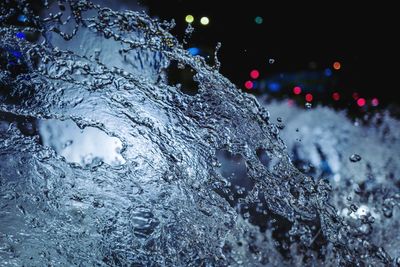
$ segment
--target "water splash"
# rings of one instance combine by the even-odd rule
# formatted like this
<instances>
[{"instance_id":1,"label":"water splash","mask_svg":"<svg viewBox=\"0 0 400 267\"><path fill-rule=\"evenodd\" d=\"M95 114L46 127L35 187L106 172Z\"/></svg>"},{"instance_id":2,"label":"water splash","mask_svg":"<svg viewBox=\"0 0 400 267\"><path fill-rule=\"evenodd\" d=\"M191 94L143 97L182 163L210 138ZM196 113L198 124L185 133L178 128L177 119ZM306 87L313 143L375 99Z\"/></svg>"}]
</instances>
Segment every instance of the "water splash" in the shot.
<instances>
[{"instance_id":1,"label":"water splash","mask_svg":"<svg viewBox=\"0 0 400 267\"><path fill-rule=\"evenodd\" d=\"M218 72L219 62L216 58L214 67L208 66L203 58L192 56L169 32L175 23L155 21L144 14L131 11L116 11L82 0L43 4L44 9L33 7L25 1L1 2L0 31L3 41L0 47L1 75L0 111L1 119L0 166L0 260L5 266L80 265L120 266L153 265L179 266L198 265L222 266L231 265L291 265L295 262L310 265L326 264L383 266L393 263L395 258L369 239L369 218L355 219L356 228L330 204L332 188L325 179L315 180L294 167L278 134L283 128L269 122L269 114L252 96L244 94ZM107 136L120 140L122 148L120 152L125 164L79 164L68 162L57 150L43 145L44 133L36 130L42 120L73 121L80 129L98 129ZM198 89L195 95L186 94L177 86L169 85L165 74L173 61L179 66L192 69ZM399 199L393 196L385 199L386 215L390 216ZM13 23L19 16L25 16L24 25ZM26 39L16 38L16 32L25 32ZM236 170L230 174L225 168Z\"/></svg>"}]
</instances>

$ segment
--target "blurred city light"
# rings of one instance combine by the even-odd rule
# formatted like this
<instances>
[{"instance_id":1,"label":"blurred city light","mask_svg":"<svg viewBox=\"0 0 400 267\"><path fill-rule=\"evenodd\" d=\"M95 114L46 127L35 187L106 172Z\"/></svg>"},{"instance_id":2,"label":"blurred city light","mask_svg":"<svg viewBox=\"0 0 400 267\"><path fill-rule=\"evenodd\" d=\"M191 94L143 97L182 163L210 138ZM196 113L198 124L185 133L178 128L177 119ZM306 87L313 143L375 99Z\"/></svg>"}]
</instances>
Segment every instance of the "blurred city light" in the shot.
<instances>
[{"instance_id":1,"label":"blurred city light","mask_svg":"<svg viewBox=\"0 0 400 267\"><path fill-rule=\"evenodd\" d=\"M185 18L185 20L187 23L191 23L195 20L194 19L193 15L189 15L191 14L187 15Z\"/></svg>"},{"instance_id":2,"label":"blurred city light","mask_svg":"<svg viewBox=\"0 0 400 267\"><path fill-rule=\"evenodd\" d=\"M325 76L329 77L333 74L332 73L331 69L327 68L327 70L326 68L324 72Z\"/></svg>"},{"instance_id":3,"label":"blurred city light","mask_svg":"<svg viewBox=\"0 0 400 267\"><path fill-rule=\"evenodd\" d=\"M333 68L336 70L340 70L341 68L341 63L336 61L336 62L333 63Z\"/></svg>"},{"instance_id":4,"label":"blurred city light","mask_svg":"<svg viewBox=\"0 0 400 267\"><path fill-rule=\"evenodd\" d=\"M363 98L359 98L357 101L357 105L360 107L362 107L366 104L366 100Z\"/></svg>"},{"instance_id":5,"label":"blurred city light","mask_svg":"<svg viewBox=\"0 0 400 267\"><path fill-rule=\"evenodd\" d=\"M251 81L246 81L244 85L246 89L252 89L253 87L253 82Z\"/></svg>"},{"instance_id":6,"label":"blurred city light","mask_svg":"<svg viewBox=\"0 0 400 267\"><path fill-rule=\"evenodd\" d=\"M188 51L191 55L195 56L200 54L200 49L196 47L192 47L188 49Z\"/></svg>"},{"instance_id":7,"label":"blurred city light","mask_svg":"<svg viewBox=\"0 0 400 267\"><path fill-rule=\"evenodd\" d=\"M302 87L296 86L293 88L293 93L297 95L301 94L302 89L300 88Z\"/></svg>"},{"instance_id":8,"label":"blurred city light","mask_svg":"<svg viewBox=\"0 0 400 267\"><path fill-rule=\"evenodd\" d=\"M305 95L305 99L307 102L311 102L313 99L313 95L309 93Z\"/></svg>"},{"instance_id":9,"label":"blurred city light","mask_svg":"<svg viewBox=\"0 0 400 267\"><path fill-rule=\"evenodd\" d=\"M203 25L208 25L209 23L209 18L204 16L204 18L203 16L200 20L200 23Z\"/></svg>"},{"instance_id":10,"label":"blurred city light","mask_svg":"<svg viewBox=\"0 0 400 267\"><path fill-rule=\"evenodd\" d=\"M281 87L282 86L278 83L276 82L272 82L267 85L269 90L272 92L276 92L280 91Z\"/></svg>"},{"instance_id":11,"label":"blurred city light","mask_svg":"<svg viewBox=\"0 0 400 267\"><path fill-rule=\"evenodd\" d=\"M253 79L257 79L259 76L260 75L258 70L255 69L250 72L250 77Z\"/></svg>"},{"instance_id":12,"label":"blurred city light","mask_svg":"<svg viewBox=\"0 0 400 267\"><path fill-rule=\"evenodd\" d=\"M20 39L25 39L26 37L24 33L22 32L18 32L17 34L16 32L16 37Z\"/></svg>"},{"instance_id":13,"label":"blurred city light","mask_svg":"<svg viewBox=\"0 0 400 267\"><path fill-rule=\"evenodd\" d=\"M371 105L375 107L379 105L379 100L377 98L373 98L371 101Z\"/></svg>"},{"instance_id":14,"label":"blurred city light","mask_svg":"<svg viewBox=\"0 0 400 267\"><path fill-rule=\"evenodd\" d=\"M262 24L263 22L263 18L260 16L256 16L255 19L254 18L256 24Z\"/></svg>"},{"instance_id":15,"label":"blurred city light","mask_svg":"<svg viewBox=\"0 0 400 267\"><path fill-rule=\"evenodd\" d=\"M333 100L338 101L340 100L340 94L338 92L334 92L332 95Z\"/></svg>"},{"instance_id":16,"label":"blurred city light","mask_svg":"<svg viewBox=\"0 0 400 267\"><path fill-rule=\"evenodd\" d=\"M19 15L17 19L18 21L24 23L25 21L26 23L28 19L27 18L25 15Z\"/></svg>"}]
</instances>

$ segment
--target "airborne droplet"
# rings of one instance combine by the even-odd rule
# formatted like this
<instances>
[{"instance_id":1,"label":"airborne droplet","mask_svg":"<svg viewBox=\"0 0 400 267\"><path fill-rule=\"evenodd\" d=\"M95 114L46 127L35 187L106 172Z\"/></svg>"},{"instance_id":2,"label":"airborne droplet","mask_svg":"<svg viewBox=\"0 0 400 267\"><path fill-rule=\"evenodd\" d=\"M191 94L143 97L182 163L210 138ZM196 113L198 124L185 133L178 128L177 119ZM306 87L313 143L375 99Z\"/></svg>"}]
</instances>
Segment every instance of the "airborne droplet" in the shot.
<instances>
[{"instance_id":1,"label":"airborne droplet","mask_svg":"<svg viewBox=\"0 0 400 267\"><path fill-rule=\"evenodd\" d=\"M349 158L350 161L353 162L357 162L361 160L362 159L360 155L356 154L352 154Z\"/></svg>"}]
</instances>

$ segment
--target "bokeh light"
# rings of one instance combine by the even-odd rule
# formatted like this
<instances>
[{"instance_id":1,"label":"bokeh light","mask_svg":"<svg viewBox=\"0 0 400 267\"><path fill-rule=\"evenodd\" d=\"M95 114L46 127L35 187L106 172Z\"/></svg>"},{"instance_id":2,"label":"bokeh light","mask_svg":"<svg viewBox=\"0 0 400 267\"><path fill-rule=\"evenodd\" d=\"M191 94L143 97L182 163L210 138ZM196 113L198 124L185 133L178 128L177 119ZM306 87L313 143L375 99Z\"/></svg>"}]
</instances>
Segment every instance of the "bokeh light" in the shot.
<instances>
[{"instance_id":1,"label":"bokeh light","mask_svg":"<svg viewBox=\"0 0 400 267\"><path fill-rule=\"evenodd\" d=\"M341 63L337 61L333 63L333 68L336 70L340 70L341 68Z\"/></svg>"},{"instance_id":2,"label":"bokeh light","mask_svg":"<svg viewBox=\"0 0 400 267\"><path fill-rule=\"evenodd\" d=\"M203 16L200 20L200 23L203 25L208 25L209 23L209 18L204 16L204 18Z\"/></svg>"},{"instance_id":3,"label":"bokeh light","mask_svg":"<svg viewBox=\"0 0 400 267\"><path fill-rule=\"evenodd\" d=\"M327 70L326 68L324 72L325 76L330 77L332 74L332 70L329 68L327 68Z\"/></svg>"},{"instance_id":4,"label":"bokeh light","mask_svg":"<svg viewBox=\"0 0 400 267\"><path fill-rule=\"evenodd\" d=\"M195 56L200 54L200 49L196 47L192 47L188 49L188 51L191 55Z\"/></svg>"},{"instance_id":5,"label":"bokeh light","mask_svg":"<svg viewBox=\"0 0 400 267\"><path fill-rule=\"evenodd\" d=\"M253 79L257 79L259 76L260 75L258 70L255 69L250 72L250 77Z\"/></svg>"},{"instance_id":6,"label":"bokeh light","mask_svg":"<svg viewBox=\"0 0 400 267\"><path fill-rule=\"evenodd\" d=\"M194 20L194 16L189 14L189 16L188 14L185 18L185 21L188 23L192 23Z\"/></svg>"},{"instance_id":7,"label":"bokeh light","mask_svg":"<svg viewBox=\"0 0 400 267\"><path fill-rule=\"evenodd\" d=\"M9 51L14 57L18 58L22 58L22 53L19 51L13 50L9 50Z\"/></svg>"},{"instance_id":8,"label":"bokeh light","mask_svg":"<svg viewBox=\"0 0 400 267\"><path fill-rule=\"evenodd\" d=\"M281 87L281 84L277 82L271 82L267 85L268 87L268 89L272 92L276 92L280 91Z\"/></svg>"},{"instance_id":9,"label":"bokeh light","mask_svg":"<svg viewBox=\"0 0 400 267\"><path fill-rule=\"evenodd\" d=\"M311 102L313 99L313 95L309 93L305 95L305 99L307 102Z\"/></svg>"},{"instance_id":10,"label":"bokeh light","mask_svg":"<svg viewBox=\"0 0 400 267\"><path fill-rule=\"evenodd\" d=\"M373 98L371 101L371 105L375 107L379 105L379 100L377 98Z\"/></svg>"},{"instance_id":11,"label":"bokeh light","mask_svg":"<svg viewBox=\"0 0 400 267\"><path fill-rule=\"evenodd\" d=\"M357 105L360 107L362 107L366 104L366 100L363 98L359 98L357 101Z\"/></svg>"},{"instance_id":12,"label":"bokeh light","mask_svg":"<svg viewBox=\"0 0 400 267\"><path fill-rule=\"evenodd\" d=\"M340 94L338 92L334 92L332 95L333 100L338 101L340 100Z\"/></svg>"},{"instance_id":13,"label":"bokeh light","mask_svg":"<svg viewBox=\"0 0 400 267\"><path fill-rule=\"evenodd\" d=\"M293 88L293 93L297 95L301 94L302 89L300 88L302 87L296 86Z\"/></svg>"},{"instance_id":14,"label":"bokeh light","mask_svg":"<svg viewBox=\"0 0 400 267\"><path fill-rule=\"evenodd\" d=\"M17 34L16 32L16 37L20 39L25 39L26 37L24 33L22 32L18 32Z\"/></svg>"},{"instance_id":15,"label":"bokeh light","mask_svg":"<svg viewBox=\"0 0 400 267\"><path fill-rule=\"evenodd\" d=\"M353 99L356 100L359 98L359 94L356 92L355 91L352 95Z\"/></svg>"},{"instance_id":16,"label":"bokeh light","mask_svg":"<svg viewBox=\"0 0 400 267\"><path fill-rule=\"evenodd\" d=\"M28 21L27 17L26 16L21 14L21 16L20 14L17 18L18 21L23 23Z\"/></svg>"},{"instance_id":17,"label":"bokeh light","mask_svg":"<svg viewBox=\"0 0 400 267\"><path fill-rule=\"evenodd\" d=\"M256 16L254 20L255 20L255 23L260 25L261 24L263 23L263 18L260 16Z\"/></svg>"},{"instance_id":18,"label":"bokeh light","mask_svg":"<svg viewBox=\"0 0 400 267\"><path fill-rule=\"evenodd\" d=\"M244 85L246 89L252 89L253 87L253 82L251 81L246 81Z\"/></svg>"},{"instance_id":19,"label":"bokeh light","mask_svg":"<svg viewBox=\"0 0 400 267\"><path fill-rule=\"evenodd\" d=\"M259 82L255 81L252 81L253 85L252 89L258 89L260 86Z\"/></svg>"}]
</instances>

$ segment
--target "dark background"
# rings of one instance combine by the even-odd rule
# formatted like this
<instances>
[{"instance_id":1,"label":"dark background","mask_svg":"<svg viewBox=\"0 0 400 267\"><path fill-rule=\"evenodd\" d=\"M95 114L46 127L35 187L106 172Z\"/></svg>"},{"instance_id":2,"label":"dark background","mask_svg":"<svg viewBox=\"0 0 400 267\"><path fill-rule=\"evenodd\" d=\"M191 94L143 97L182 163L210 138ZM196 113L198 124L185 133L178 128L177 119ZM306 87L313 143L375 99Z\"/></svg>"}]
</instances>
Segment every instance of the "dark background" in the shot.
<instances>
[{"instance_id":1,"label":"dark background","mask_svg":"<svg viewBox=\"0 0 400 267\"><path fill-rule=\"evenodd\" d=\"M400 83L397 78L399 61L397 56L399 28L400 22L393 6L371 4L365 0L362 5L355 3L339 4L335 1L324 1L317 4L307 4L303 1L292 3L277 1L234 1L142 0L141 3L147 7L150 15L165 20L175 19L177 25L173 32L182 40L186 26L185 15L192 14L195 18L193 24L195 31L186 47L199 47L205 56L210 55L212 59L217 41L223 43L218 57L222 63L221 72L239 87L244 89L244 81L251 80L248 73L253 69L257 69L261 72L258 80L279 81L282 87L281 91L273 93L268 92L268 88L247 90L255 94L272 94L275 98L293 97L292 88L296 85L301 85L304 93L311 92L314 96L314 102L348 108L358 108L352 94L356 92L367 100L366 106L370 105L370 100L375 97L379 99L379 108L392 104L399 104L398 92ZM205 27L198 22L202 16L208 16L211 22ZM333 103L332 92L340 92L341 100ZM341 62L341 69L337 71L333 70L332 65L335 61ZM255 16L262 16L263 24L255 24ZM328 77L324 74L328 68L334 73ZM294 76L287 77L288 74L298 74ZM274 59L273 65L268 61Z\"/></svg>"}]
</instances>

